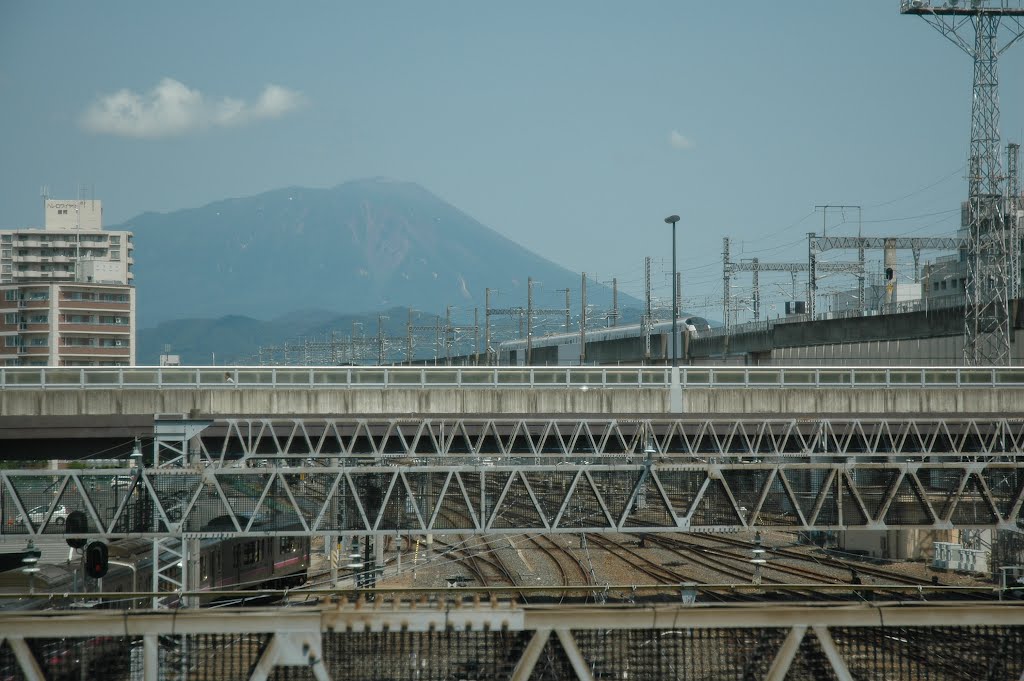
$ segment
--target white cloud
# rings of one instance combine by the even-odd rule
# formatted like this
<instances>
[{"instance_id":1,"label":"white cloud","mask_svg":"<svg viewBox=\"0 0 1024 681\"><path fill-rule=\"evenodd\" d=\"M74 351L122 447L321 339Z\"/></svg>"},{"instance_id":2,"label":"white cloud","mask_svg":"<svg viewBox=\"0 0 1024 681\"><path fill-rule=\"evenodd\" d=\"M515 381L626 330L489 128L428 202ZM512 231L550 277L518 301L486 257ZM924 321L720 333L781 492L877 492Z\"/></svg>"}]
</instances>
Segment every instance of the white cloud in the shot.
<instances>
[{"instance_id":1,"label":"white cloud","mask_svg":"<svg viewBox=\"0 0 1024 681\"><path fill-rule=\"evenodd\" d=\"M149 92L142 94L126 89L99 97L81 117L81 124L85 129L96 133L139 138L155 138L182 135L213 127L232 127L263 119L278 118L300 107L305 102L301 94L273 84L267 85L256 101L251 103L229 97L214 100L174 79L165 78Z\"/></svg>"},{"instance_id":2,"label":"white cloud","mask_svg":"<svg viewBox=\"0 0 1024 681\"><path fill-rule=\"evenodd\" d=\"M684 136L675 130L672 130L669 136L669 143L672 148L680 150L686 150L694 148L694 143L688 138Z\"/></svg>"}]
</instances>

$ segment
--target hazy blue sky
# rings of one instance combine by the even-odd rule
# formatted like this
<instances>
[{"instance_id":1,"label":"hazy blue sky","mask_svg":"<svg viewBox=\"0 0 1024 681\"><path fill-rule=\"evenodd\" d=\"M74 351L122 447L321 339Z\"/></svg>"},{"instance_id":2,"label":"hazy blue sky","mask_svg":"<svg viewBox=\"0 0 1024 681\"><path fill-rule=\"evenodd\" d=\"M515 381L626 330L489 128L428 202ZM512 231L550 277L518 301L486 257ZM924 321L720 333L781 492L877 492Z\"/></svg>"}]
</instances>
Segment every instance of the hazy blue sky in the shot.
<instances>
[{"instance_id":1,"label":"hazy blue sky","mask_svg":"<svg viewBox=\"0 0 1024 681\"><path fill-rule=\"evenodd\" d=\"M746 2L457 1L431 2L5 2L0 8L0 227L40 224L39 186L46 184L54 197L73 197L82 183L103 200L107 225L149 210L168 211L291 185L326 187L360 177L383 176L415 181L505 235L567 267L642 293L643 257L655 255L655 285L667 287L671 235L662 218L677 212L685 297L721 293L721 237L734 238L734 257L779 261L806 260L805 232L823 228L816 204L861 204L866 235L949 234L957 227L969 137L972 61L919 18L899 15L898 0ZM1021 140L1024 123L1024 45L1017 45L1001 59L1003 137ZM828 215L830 233L856 233L856 211Z\"/></svg>"}]
</instances>

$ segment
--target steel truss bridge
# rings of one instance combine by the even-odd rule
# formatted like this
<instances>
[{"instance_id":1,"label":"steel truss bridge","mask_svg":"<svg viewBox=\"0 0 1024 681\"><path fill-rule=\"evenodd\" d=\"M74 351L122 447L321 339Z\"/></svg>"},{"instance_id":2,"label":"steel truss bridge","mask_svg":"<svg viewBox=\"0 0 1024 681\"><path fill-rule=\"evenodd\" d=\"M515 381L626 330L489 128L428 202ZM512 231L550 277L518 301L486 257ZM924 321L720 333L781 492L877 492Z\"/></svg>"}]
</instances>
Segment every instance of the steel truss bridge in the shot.
<instances>
[{"instance_id":1,"label":"steel truss bridge","mask_svg":"<svg viewBox=\"0 0 1024 681\"><path fill-rule=\"evenodd\" d=\"M88 519L87 531L68 536L169 539L283 535L401 535L435 533L578 533L724 531L767 528L814 530L983 527L1018 531L1024 484L1024 419L985 416L768 418L718 415L711 417L349 418L156 420L149 462L130 468L0 471L3 498L1 535L65 534L66 512L80 509Z\"/></svg>"},{"instance_id":2,"label":"steel truss bridge","mask_svg":"<svg viewBox=\"0 0 1024 681\"><path fill-rule=\"evenodd\" d=\"M35 681L57 678L95 678L148 681L190 678L240 679L390 680L492 679L496 681L544 681L614 679L762 679L772 681L939 679L946 681L1016 681L1024 669L1024 608L1006 604L847 604L815 607L782 605L730 607L666 604L627 608L596 606L522 606L506 602L453 601L381 602L358 602L308 608L142 612L103 612L19 614L0 618L0 676Z\"/></svg>"}]
</instances>

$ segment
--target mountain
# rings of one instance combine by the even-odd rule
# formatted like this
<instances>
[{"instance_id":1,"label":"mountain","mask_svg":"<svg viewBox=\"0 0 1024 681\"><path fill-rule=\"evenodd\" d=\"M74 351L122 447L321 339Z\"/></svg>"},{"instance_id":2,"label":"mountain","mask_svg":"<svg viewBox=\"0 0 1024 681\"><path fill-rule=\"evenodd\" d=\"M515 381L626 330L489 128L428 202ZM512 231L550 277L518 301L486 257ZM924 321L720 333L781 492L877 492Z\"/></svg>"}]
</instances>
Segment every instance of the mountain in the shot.
<instances>
[{"instance_id":1,"label":"mountain","mask_svg":"<svg viewBox=\"0 0 1024 681\"><path fill-rule=\"evenodd\" d=\"M382 323L381 333L389 339L401 338L406 332L407 311L403 309L390 310L387 315L338 315L327 310L312 309L294 311L280 317L266 321L238 315L230 315L214 319L180 319L163 322L152 328L140 329L137 334L137 362L142 365L156 365L165 349L181 358L182 363L187 365L212 364L259 363L261 348L265 353L264 362L285 363L286 358L280 350L287 345L301 347L308 341L326 342L333 338L343 345L355 329L360 339L360 356L367 359L376 354L374 347L377 336L376 323ZM435 324L435 318L418 319L418 323ZM405 344L392 348L388 346L392 354L404 350ZM317 355L311 363L323 363L324 357Z\"/></svg>"},{"instance_id":2,"label":"mountain","mask_svg":"<svg viewBox=\"0 0 1024 681\"><path fill-rule=\"evenodd\" d=\"M527 305L527 277L543 282L548 302L556 289L572 289L575 308L579 306L580 277L495 232L416 184L382 179L352 181L330 189L286 188L250 197L223 200L198 208L165 213L146 213L113 228L134 231L134 271L137 290L137 322L140 329L175 320L206 318L189 333L210 334L232 327L232 334L281 337L270 328L298 330L309 322L310 309L320 321L328 314L365 313L399 306L442 315L449 304L471 315L475 306L483 317L485 289L500 290L501 297L492 296L491 307L515 307ZM588 281L588 303L609 308L612 293L606 288ZM276 321L265 327L233 319L217 323L226 315ZM639 305L634 299L620 294L620 305Z\"/></svg>"}]
</instances>

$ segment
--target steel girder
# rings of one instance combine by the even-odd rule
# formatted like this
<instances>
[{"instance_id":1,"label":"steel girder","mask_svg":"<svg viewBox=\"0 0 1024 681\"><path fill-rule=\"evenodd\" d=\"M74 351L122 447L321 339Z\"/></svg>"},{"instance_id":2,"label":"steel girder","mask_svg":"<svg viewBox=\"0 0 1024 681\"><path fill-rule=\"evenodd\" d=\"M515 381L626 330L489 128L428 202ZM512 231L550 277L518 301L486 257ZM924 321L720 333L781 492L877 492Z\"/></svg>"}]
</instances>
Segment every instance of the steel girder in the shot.
<instances>
[{"instance_id":1,"label":"steel girder","mask_svg":"<svg viewBox=\"0 0 1024 681\"><path fill-rule=\"evenodd\" d=\"M617 465L531 465L454 466L386 465L223 468L201 467L149 470L62 471L58 473L0 472L4 493L4 534L25 537L65 532L57 508L84 510L89 520L89 532L67 536L121 538L221 538L241 536L465 534L661 532L703 532L769 528L805 530L990 527L1017 531L1024 485L1024 465L1016 461L922 457L912 460L865 463L827 455L813 456L814 462L771 461L722 463L719 456L688 465L648 461ZM108 488L120 476L132 475L130 488L113 504ZM34 504L49 510L36 518L18 511Z\"/></svg>"},{"instance_id":2,"label":"steel girder","mask_svg":"<svg viewBox=\"0 0 1024 681\"><path fill-rule=\"evenodd\" d=\"M182 611L171 614L92 611L61 614L51 612L6 616L0 639L0 674L35 680L88 671L156 681L170 658L180 658L182 666L201 678L229 676L259 681L281 674L315 679L486 678L504 681L549 678L585 679L606 678L689 678L838 679L870 678L1017 679L1024 668L1024 609L1003 604L790 606L696 607L681 605L650 605L640 608L589 606L520 606L502 602L472 604L455 599L428 607L395 601L382 608L350 603L318 609L308 608Z\"/></svg>"},{"instance_id":3,"label":"steel girder","mask_svg":"<svg viewBox=\"0 0 1024 681\"><path fill-rule=\"evenodd\" d=\"M854 418L831 416L777 418L746 415L719 415L702 417L617 418L613 417L548 417L500 418L460 417L235 418L219 419L198 437L200 460L215 466L278 459L348 465L382 463L456 466L529 459L528 463L630 463L649 453L676 463L692 463L711 454L740 462L762 457L830 454L845 457L894 457L950 456L984 457L1024 455L1024 416L877 416Z\"/></svg>"}]
</instances>

